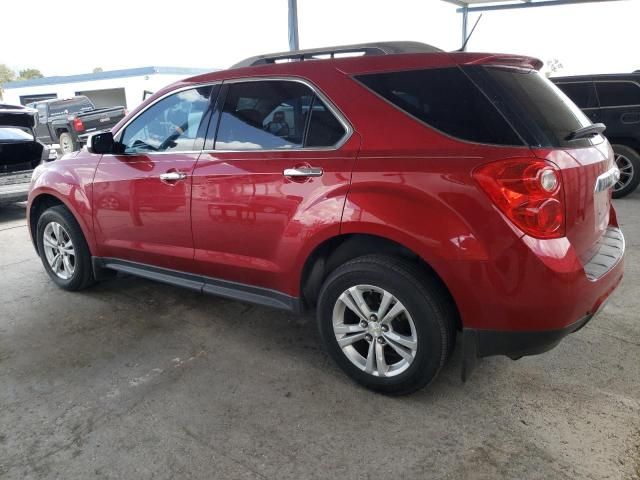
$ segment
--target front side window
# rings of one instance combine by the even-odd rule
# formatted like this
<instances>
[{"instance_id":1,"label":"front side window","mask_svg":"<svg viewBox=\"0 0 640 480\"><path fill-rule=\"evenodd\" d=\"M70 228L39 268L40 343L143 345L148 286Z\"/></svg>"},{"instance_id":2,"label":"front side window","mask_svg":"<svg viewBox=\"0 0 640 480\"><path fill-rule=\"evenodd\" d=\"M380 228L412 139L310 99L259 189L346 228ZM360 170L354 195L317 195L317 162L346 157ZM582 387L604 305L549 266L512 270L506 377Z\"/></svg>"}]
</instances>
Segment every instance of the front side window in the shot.
<instances>
[{"instance_id":1,"label":"front side window","mask_svg":"<svg viewBox=\"0 0 640 480\"><path fill-rule=\"evenodd\" d=\"M337 144L346 132L343 126L309 87L299 82L263 80L229 84L221 115L214 149L227 150L286 149L309 147L329 147Z\"/></svg>"},{"instance_id":2,"label":"front side window","mask_svg":"<svg viewBox=\"0 0 640 480\"><path fill-rule=\"evenodd\" d=\"M618 82L596 82L596 86L601 107L610 107L634 105L640 105L640 85L634 82L620 81Z\"/></svg>"},{"instance_id":3,"label":"front side window","mask_svg":"<svg viewBox=\"0 0 640 480\"><path fill-rule=\"evenodd\" d=\"M120 143L124 153L143 153L173 151L193 151L201 121L208 106L212 86L205 86L181 91L168 96L152 105L142 113L126 127L120 139Z\"/></svg>"}]
</instances>

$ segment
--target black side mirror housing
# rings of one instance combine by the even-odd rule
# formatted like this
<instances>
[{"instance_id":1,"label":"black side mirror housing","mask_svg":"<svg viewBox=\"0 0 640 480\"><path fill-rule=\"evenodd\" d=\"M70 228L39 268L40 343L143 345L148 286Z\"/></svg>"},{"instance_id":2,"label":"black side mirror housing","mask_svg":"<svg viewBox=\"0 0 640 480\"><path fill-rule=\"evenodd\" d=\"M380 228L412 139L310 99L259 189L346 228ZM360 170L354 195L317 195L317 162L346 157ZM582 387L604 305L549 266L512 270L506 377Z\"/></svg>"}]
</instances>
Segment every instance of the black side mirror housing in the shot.
<instances>
[{"instance_id":1,"label":"black side mirror housing","mask_svg":"<svg viewBox=\"0 0 640 480\"><path fill-rule=\"evenodd\" d=\"M112 132L104 132L90 136L87 141L87 149L90 153L99 154L106 154L115 153L116 147L116 143L113 136Z\"/></svg>"}]
</instances>

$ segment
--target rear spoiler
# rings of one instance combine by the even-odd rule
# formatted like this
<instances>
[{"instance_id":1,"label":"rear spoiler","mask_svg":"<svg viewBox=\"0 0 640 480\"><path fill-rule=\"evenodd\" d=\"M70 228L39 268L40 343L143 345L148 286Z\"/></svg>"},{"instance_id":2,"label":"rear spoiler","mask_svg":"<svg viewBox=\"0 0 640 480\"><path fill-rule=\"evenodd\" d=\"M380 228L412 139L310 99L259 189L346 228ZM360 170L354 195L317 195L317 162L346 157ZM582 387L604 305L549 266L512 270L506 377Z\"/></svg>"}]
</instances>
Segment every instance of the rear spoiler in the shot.
<instances>
[{"instance_id":1,"label":"rear spoiler","mask_svg":"<svg viewBox=\"0 0 640 480\"><path fill-rule=\"evenodd\" d=\"M454 57L460 65L477 65L492 66L511 67L536 70L540 70L543 66L543 62L535 57L515 55L497 54L467 53L456 53Z\"/></svg>"},{"instance_id":2,"label":"rear spoiler","mask_svg":"<svg viewBox=\"0 0 640 480\"><path fill-rule=\"evenodd\" d=\"M0 105L0 126L11 127L33 128L36 123L36 116L37 112L36 110L23 107L7 105Z\"/></svg>"}]
</instances>

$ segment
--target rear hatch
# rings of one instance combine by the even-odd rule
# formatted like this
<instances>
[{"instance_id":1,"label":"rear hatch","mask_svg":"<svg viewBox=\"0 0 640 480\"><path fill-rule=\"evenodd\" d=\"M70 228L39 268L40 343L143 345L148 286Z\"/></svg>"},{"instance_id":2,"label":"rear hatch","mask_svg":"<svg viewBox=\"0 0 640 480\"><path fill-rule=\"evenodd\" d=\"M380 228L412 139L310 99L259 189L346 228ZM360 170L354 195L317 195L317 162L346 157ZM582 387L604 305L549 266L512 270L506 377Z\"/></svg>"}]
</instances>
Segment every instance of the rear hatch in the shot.
<instances>
[{"instance_id":1,"label":"rear hatch","mask_svg":"<svg viewBox=\"0 0 640 480\"><path fill-rule=\"evenodd\" d=\"M35 140L32 129L35 123L35 111L26 108L5 106L0 108L0 175L30 170L36 167L43 159L44 146ZM9 181L5 178L2 184Z\"/></svg>"},{"instance_id":2,"label":"rear hatch","mask_svg":"<svg viewBox=\"0 0 640 480\"><path fill-rule=\"evenodd\" d=\"M482 65L462 65L463 70L493 103L536 156L554 163L561 171L565 205L566 235L584 264L593 257L608 226L611 198L610 185L597 179L615 175L611 170L614 166L613 153L608 143L602 135L596 134L569 141L571 134L592 123L573 102L543 75L538 72L539 65L520 65L512 58L502 61L498 56L495 60L483 59Z\"/></svg>"}]
</instances>

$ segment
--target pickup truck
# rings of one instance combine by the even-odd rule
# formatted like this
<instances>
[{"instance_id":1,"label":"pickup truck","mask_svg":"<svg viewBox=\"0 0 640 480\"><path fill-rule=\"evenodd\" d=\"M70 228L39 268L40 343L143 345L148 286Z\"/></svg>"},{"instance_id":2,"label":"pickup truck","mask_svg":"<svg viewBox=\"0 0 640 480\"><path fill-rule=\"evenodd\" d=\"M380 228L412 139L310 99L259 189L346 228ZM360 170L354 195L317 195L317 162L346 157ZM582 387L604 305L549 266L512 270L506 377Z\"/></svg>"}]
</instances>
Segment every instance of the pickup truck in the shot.
<instances>
[{"instance_id":1,"label":"pickup truck","mask_svg":"<svg viewBox=\"0 0 640 480\"><path fill-rule=\"evenodd\" d=\"M0 205L27 200L32 173L36 167L46 161L55 160L57 156L55 150L50 150L35 138L33 128L36 121L36 111L19 106L0 105Z\"/></svg>"},{"instance_id":2,"label":"pickup truck","mask_svg":"<svg viewBox=\"0 0 640 480\"><path fill-rule=\"evenodd\" d=\"M121 120L126 114L125 107L120 106L97 109L87 96L76 96L68 99L54 99L30 103L26 106L37 110L37 123L35 129L37 139L47 145L58 145L63 154L79 150L86 142L89 135L109 130Z\"/></svg>"}]
</instances>

